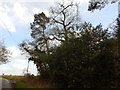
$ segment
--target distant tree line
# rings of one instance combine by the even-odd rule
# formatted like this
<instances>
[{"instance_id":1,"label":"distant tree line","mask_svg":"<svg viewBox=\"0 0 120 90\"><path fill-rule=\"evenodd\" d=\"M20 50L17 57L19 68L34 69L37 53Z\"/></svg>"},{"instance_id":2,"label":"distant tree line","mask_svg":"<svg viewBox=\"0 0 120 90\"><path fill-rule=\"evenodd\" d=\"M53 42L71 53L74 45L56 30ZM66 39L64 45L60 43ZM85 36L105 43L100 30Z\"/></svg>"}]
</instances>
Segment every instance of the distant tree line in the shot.
<instances>
[{"instance_id":1,"label":"distant tree line","mask_svg":"<svg viewBox=\"0 0 120 90\"><path fill-rule=\"evenodd\" d=\"M71 88L88 88L115 87L119 87L120 81L120 64L118 51L117 37L118 39L117 32L109 33L109 29L103 29L101 24L96 26L94 26L91 24L86 22L81 24L78 18L78 9L77 5L73 2L67 3L67 4L63 2L64 3L57 3L57 7L51 7L50 10L50 17L47 17L43 12L34 15L34 19L33 23L29 24L31 25L31 36L33 39L33 41L24 41L20 44L20 48L23 52L27 52L30 56L31 57L27 60L33 61L36 66L37 67L40 78L44 81L48 81L54 83L56 83L58 87ZM120 28L116 28L116 30L118 29Z\"/></svg>"}]
</instances>

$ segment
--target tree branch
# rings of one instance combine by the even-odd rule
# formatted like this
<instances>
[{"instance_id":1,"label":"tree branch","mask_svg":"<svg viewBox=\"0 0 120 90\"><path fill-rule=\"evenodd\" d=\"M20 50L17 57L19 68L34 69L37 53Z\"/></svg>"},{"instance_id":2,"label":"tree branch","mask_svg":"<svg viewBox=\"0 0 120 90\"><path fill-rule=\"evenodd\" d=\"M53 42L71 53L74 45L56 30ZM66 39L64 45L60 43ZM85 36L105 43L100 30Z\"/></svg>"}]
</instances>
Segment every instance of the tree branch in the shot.
<instances>
[{"instance_id":1,"label":"tree branch","mask_svg":"<svg viewBox=\"0 0 120 90\"><path fill-rule=\"evenodd\" d=\"M56 20L55 19L54 17L53 19L55 22L60 24L63 25L63 23Z\"/></svg>"}]
</instances>

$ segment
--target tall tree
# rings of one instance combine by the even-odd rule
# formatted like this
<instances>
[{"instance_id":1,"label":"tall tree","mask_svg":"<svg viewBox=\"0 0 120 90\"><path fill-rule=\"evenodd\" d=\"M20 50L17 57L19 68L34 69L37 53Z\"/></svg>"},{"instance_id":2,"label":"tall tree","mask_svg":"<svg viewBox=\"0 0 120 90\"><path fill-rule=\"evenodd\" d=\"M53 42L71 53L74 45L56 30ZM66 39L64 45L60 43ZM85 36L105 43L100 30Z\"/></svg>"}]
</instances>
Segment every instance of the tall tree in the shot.
<instances>
[{"instance_id":1,"label":"tall tree","mask_svg":"<svg viewBox=\"0 0 120 90\"><path fill-rule=\"evenodd\" d=\"M35 14L34 17L34 21L35 22L31 23L31 31L32 29L31 35L35 42L36 44L37 42L38 47L44 51L48 51L46 52L49 53L49 48L48 43L49 35L47 35L47 30L46 29L47 25L49 22L49 18L42 12L43 13Z\"/></svg>"},{"instance_id":2,"label":"tall tree","mask_svg":"<svg viewBox=\"0 0 120 90\"><path fill-rule=\"evenodd\" d=\"M44 68L48 68L48 65L46 61L46 56L50 54L55 49L51 47L54 46L49 44L53 43L51 42L56 40L56 45L57 41L64 42L62 41L68 40L69 36L77 29L75 29L77 22L76 24L78 17L78 12L77 14L78 9L78 5L76 3L76 6L73 2L67 3L67 4L63 2L64 3L57 3L57 6L53 7L50 8L50 17L47 17L43 12L38 14L35 14L34 17L34 21L30 24L31 26L31 36L33 39L33 41L29 42L24 41L24 42L20 44L21 49L27 52L28 52L31 57L28 59L34 61L38 69L38 71L42 72L43 69L43 71L47 70ZM72 11L76 11L75 13ZM53 38L49 37L52 36Z\"/></svg>"},{"instance_id":3,"label":"tall tree","mask_svg":"<svg viewBox=\"0 0 120 90\"><path fill-rule=\"evenodd\" d=\"M43 75L42 71L43 72L45 71L47 67L47 63L44 57L50 54L50 50L49 41L50 40L49 35L48 29L49 19L43 12L41 13L39 13L34 15L34 19L33 23L29 24L31 25L31 36L33 39L33 41L29 42L31 41L23 41L20 45L21 49L26 52L30 55L30 59L29 57L28 61L32 60L30 61L34 61L35 65L36 64L38 71L41 75Z\"/></svg>"}]
</instances>

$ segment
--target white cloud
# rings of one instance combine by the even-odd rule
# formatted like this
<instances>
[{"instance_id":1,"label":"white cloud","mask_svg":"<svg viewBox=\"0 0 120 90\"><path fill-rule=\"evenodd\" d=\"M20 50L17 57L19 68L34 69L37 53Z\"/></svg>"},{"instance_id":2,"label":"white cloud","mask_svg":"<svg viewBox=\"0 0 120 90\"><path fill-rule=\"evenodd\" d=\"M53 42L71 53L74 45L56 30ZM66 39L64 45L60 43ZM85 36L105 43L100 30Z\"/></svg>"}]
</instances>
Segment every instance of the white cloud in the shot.
<instances>
[{"instance_id":1,"label":"white cloud","mask_svg":"<svg viewBox=\"0 0 120 90\"><path fill-rule=\"evenodd\" d=\"M21 55L21 53L19 49L13 46L11 47L6 48L12 52L12 58L16 58L20 56L18 55Z\"/></svg>"},{"instance_id":2,"label":"white cloud","mask_svg":"<svg viewBox=\"0 0 120 90\"><path fill-rule=\"evenodd\" d=\"M11 68L5 67L3 65L2 70L9 70Z\"/></svg>"},{"instance_id":3,"label":"white cloud","mask_svg":"<svg viewBox=\"0 0 120 90\"><path fill-rule=\"evenodd\" d=\"M13 64L12 63L12 68L19 69L17 70L22 70L27 67L25 66L20 63L18 64L19 63L15 64L17 63Z\"/></svg>"},{"instance_id":4,"label":"white cloud","mask_svg":"<svg viewBox=\"0 0 120 90\"><path fill-rule=\"evenodd\" d=\"M18 59L14 60L18 63L22 64L26 64L27 62L27 60Z\"/></svg>"},{"instance_id":5,"label":"white cloud","mask_svg":"<svg viewBox=\"0 0 120 90\"><path fill-rule=\"evenodd\" d=\"M12 53L11 58L9 60L11 61L6 64L0 65L0 68L2 68L2 72L0 72L0 74L4 73L5 74L9 74L7 75L11 74L18 75L22 75L24 70L25 69L26 69L28 65L28 61L25 55L21 55L21 52L17 47L13 46L12 47L8 47L8 48ZM34 66L33 62L31 62L29 63L30 69L29 67L29 72L31 72L31 73L36 75L37 74L37 70L35 64Z\"/></svg>"},{"instance_id":6,"label":"white cloud","mask_svg":"<svg viewBox=\"0 0 120 90\"><path fill-rule=\"evenodd\" d=\"M0 26L5 29L7 29L12 32L15 32L16 30L11 18L10 18L8 14L9 10L9 9L6 5L4 6L5 5L0 5Z\"/></svg>"},{"instance_id":7,"label":"white cloud","mask_svg":"<svg viewBox=\"0 0 120 90\"><path fill-rule=\"evenodd\" d=\"M87 3L91 0L54 0L54 2L61 2L59 1L64 2L62 1L68 2L72 1L80 3L80 5L84 3Z\"/></svg>"},{"instance_id":8,"label":"white cloud","mask_svg":"<svg viewBox=\"0 0 120 90\"><path fill-rule=\"evenodd\" d=\"M41 0L19 0L19 2L50 2L59 1L57 0L43 0L45 1ZM0 0L0 2L15 2L17 0Z\"/></svg>"},{"instance_id":9,"label":"white cloud","mask_svg":"<svg viewBox=\"0 0 120 90\"><path fill-rule=\"evenodd\" d=\"M44 12L46 16L49 16L49 11L47 10L40 10L40 8L33 8L32 10L34 14L38 14L39 13Z\"/></svg>"},{"instance_id":10,"label":"white cloud","mask_svg":"<svg viewBox=\"0 0 120 90\"><path fill-rule=\"evenodd\" d=\"M91 0L74 0L78 2L80 1L81 4L86 3L87 3Z\"/></svg>"},{"instance_id":11,"label":"white cloud","mask_svg":"<svg viewBox=\"0 0 120 90\"><path fill-rule=\"evenodd\" d=\"M22 23L26 23L27 24L28 22L29 24L32 19L32 15L31 15L29 11L28 13L28 8L27 7L22 5L21 3L17 2L15 2L13 7L13 11L19 19L20 20L22 20Z\"/></svg>"}]
</instances>

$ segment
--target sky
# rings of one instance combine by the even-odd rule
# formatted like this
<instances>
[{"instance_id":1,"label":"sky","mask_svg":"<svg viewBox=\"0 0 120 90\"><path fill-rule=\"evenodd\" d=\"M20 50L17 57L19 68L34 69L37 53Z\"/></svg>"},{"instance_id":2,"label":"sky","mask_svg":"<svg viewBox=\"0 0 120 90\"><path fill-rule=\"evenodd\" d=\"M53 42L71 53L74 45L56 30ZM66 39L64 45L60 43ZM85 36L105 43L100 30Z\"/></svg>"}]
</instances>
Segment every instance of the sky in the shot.
<instances>
[{"instance_id":1,"label":"sky","mask_svg":"<svg viewBox=\"0 0 120 90\"><path fill-rule=\"evenodd\" d=\"M19 46L18 46L23 40L27 40L27 39L31 40L30 33L31 32L30 27L30 23L32 23L34 19L34 14L39 14L37 13L44 12L48 17L49 15L49 7L55 4L53 3L58 1L60 0L0 0L0 40L3 39L5 43L7 49L9 49L12 53L11 58L8 60L11 61L5 64L1 64L0 67L2 69L0 72L0 74L13 75L23 75L23 72L26 70L27 66L27 57L26 55L22 55L22 53L19 49ZM111 23L117 18L118 14L118 3L113 4L109 4L104 8L101 10L96 10L93 12L87 11L88 5L89 0L76 0L74 1L80 2L79 13L81 20L81 22L89 22L93 24L94 25L102 24L104 28L108 28ZM29 72L36 75L37 74L37 70L36 67L32 61L30 63Z\"/></svg>"}]
</instances>

